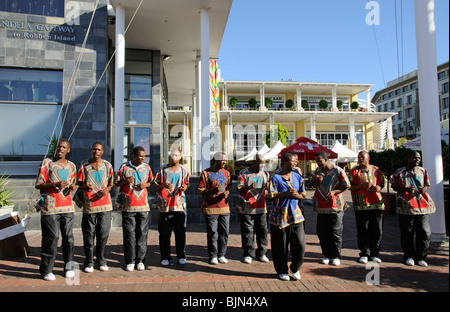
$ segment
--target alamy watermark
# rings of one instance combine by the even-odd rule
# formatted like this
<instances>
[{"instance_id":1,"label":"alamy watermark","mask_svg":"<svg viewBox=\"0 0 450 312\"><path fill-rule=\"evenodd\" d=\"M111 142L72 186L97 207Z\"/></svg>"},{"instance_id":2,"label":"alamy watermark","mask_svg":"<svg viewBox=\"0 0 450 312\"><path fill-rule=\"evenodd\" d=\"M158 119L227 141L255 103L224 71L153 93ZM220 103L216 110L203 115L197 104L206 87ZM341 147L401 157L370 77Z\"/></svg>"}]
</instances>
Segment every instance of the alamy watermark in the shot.
<instances>
[{"instance_id":1,"label":"alamy watermark","mask_svg":"<svg viewBox=\"0 0 450 312\"><path fill-rule=\"evenodd\" d=\"M67 273L67 271L73 271L73 276L68 276L66 272L66 275L66 285L71 286L76 285L80 285L80 267L78 263L74 261L71 261L66 264L65 269Z\"/></svg>"},{"instance_id":2,"label":"alamy watermark","mask_svg":"<svg viewBox=\"0 0 450 312\"><path fill-rule=\"evenodd\" d=\"M380 285L380 267L378 263L374 262L368 262L366 265L366 270L370 270L370 271L366 276L365 281L366 279L366 284L369 285L373 286L374 285Z\"/></svg>"},{"instance_id":3,"label":"alamy watermark","mask_svg":"<svg viewBox=\"0 0 450 312\"><path fill-rule=\"evenodd\" d=\"M376 1L368 1L365 8L370 11L366 16L366 24L370 26L376 25L380 25L380 6L378 2Z\"/></svg>"}]
</instances>

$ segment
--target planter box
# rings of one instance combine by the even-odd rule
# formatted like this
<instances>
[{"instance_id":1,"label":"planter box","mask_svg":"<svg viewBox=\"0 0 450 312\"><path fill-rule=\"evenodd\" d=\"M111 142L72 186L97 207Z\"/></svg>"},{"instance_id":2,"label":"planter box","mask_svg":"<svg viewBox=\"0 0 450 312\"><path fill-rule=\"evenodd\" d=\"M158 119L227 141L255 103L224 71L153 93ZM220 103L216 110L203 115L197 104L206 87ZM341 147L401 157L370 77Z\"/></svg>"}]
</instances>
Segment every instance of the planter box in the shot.
<instances>
[{"instance_id":1,"label":"planter box","mask_svg":"<svg viewBox=\"0 0 450 312\"><path fill-rule=\"evenodd\" d=\"M14 209L14 205L9 205L11 206L4 206L0 208L0 216L7 214L8 214L12 213Z\"/></svg>"},{"instance_id":2,"label":"planter box","mask_svg":"<svg viewBox=\"0 0 450 312\"><path fill-rule=\"evenodd\" d=\"M17 212L13 212L0 216L0 259L9 258L19 258L26 257L29 253L29 247L26 240L24 233L26 229L22 224L19 217Z\"/></svg>"}]
</instances>

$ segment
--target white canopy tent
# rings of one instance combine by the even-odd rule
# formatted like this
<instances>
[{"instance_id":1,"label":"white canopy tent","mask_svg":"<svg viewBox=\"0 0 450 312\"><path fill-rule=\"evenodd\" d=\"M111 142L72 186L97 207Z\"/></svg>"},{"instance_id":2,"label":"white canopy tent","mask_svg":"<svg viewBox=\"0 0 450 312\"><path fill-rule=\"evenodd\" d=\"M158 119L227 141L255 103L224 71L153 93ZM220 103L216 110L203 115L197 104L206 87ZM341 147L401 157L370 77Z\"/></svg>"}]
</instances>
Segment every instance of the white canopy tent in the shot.
<instances>
[{"instance_id":1,"label":"white canopy tent","mask_svg":"<svg viewBox=\"0 0 450 312\"><path fill-rule=\"evenodd\" d=\"M412 150L418 151L422 149L421 144L421 137L416 137L418 138L413 139L402 145L402 147L409 148ZM441 140L446 142L447 146L449 143L449 130L441 128Z\"/></svg>"},{"instance_id":2,"label":"white canopy tent","mask_svg":"<svg viewBox=\"0 0 450 312\"><path fill-rule=\"evenodd\" d=\"M282 149L286 147L281 141L277 141L276 143L267 153L263 154L264 158L267 160L278 159L278 155L281 151Z\"/></svg>"},{"instance_id":3,"label":"white canopy tent","mask_svg":"<svg viewBox=\"0 0 450 312\"><path fill-rule=\"evenodd\" d=\"M250 153L245 156L242 157L237 160L238 161L246 161L247 158L252 157L255 155L256 155L257 151L256 147L254 147L250 152Z\"/></svg>"},{"instance_id":4,"label":"white canopy tent","mask_svg":"<svg viewBox=\"0 0 450 312\"><path fill-rule=\"evenodd\" d=\"M245 160L246 162L251 161L253 161L256 154L258 154L262 155L270 151L270 149L265 143L264 145L259 151L255 152L254 153L255 149L250 153L246 156Z\"/></svg>"},{"instance_id":5,"label":"white canopy tent","mask_svg":"<svg viewBox=\"0 0 450 312\"><path fill-rule=\"evenodd\" d=\"M338 141L336 140L332 148L331 149L332 151L338 154L338 159L334 160L336 162L348 162L357 161L358 153L349 149Z\"/></svg>"}]
</instances>

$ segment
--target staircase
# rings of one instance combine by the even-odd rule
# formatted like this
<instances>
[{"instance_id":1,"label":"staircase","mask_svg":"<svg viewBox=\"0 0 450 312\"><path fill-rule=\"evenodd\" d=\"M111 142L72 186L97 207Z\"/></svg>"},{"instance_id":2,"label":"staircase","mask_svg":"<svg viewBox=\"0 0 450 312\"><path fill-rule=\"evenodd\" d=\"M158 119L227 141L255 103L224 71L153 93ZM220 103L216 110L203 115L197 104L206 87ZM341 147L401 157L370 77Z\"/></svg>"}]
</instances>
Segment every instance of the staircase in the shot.
<instances>
[{"instance_id":1,"label":"staircase","mask_svg":"<svg viewBox=\"0 0 450 312\"><path fill-rule=\"evenodd\" d=\"M14 211L18 211L20 218L23 218L27 211L30 211L34 204L39 198L39 190L35 189L35 178L19 177L11 177L7 188L13 188L14 198ZM204 223L204 219L200 210L202 198L197 192L199 177L191 177L189 182L190 186L186 192L187 212L187 223L193 224ZM157 227L159 212L157 208L153 205L156 201L156 190L154 186L149 189L150 193L148 199L151 207L150 214L150 227L155 228ZM239 218L239 214L236 208L238 200L238 195L236 190L237 182L233 181L232 190L229 199L231 214L231 218L230 222L238 222ZM31 218L27 226L27 230L40 230L40 213L33 211ZM117 210L113 210L112 217L112 227L122 227L122 220L121 211ZM82 212L81 208L75 206L74 228L81 228ZM114 203L118 193L118 188L114 187L110 193Z\"/></svg>"}]
</instances>

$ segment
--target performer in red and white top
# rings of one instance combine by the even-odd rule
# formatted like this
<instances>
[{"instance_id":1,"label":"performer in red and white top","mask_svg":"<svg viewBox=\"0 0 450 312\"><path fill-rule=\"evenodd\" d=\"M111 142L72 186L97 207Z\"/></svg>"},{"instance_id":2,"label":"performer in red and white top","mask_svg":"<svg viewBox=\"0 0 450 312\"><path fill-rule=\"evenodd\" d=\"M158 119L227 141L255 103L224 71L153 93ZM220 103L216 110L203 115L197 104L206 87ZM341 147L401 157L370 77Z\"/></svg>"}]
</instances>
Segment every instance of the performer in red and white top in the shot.
<instances>
[{"instance_id":1,"label":"performer in red and white top","mask_svg":"<svg viewBox=\"0 0 450 312\"><path fill-rule=\"evenodd\" d=\"M71 191L76 191L76 166L70 161L66 159L66 155L70 152L70 143L65 140L59 140L56 150L56 154L53 159L47 158L40 165L35 187L40 190L41 198L39 205L41 209L41 219L42 243L40 273L44 280L51 281L55 280L55 276L52 272L57 254L57 247L59 236L58 234L61 230L62 240L62 248L66 274L66 277L71 278L75 275L73 266L72 268L74 239L72 230L74 218L74 208L72 200Z\"/></svg>"}]
</instances>

